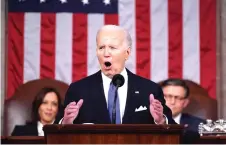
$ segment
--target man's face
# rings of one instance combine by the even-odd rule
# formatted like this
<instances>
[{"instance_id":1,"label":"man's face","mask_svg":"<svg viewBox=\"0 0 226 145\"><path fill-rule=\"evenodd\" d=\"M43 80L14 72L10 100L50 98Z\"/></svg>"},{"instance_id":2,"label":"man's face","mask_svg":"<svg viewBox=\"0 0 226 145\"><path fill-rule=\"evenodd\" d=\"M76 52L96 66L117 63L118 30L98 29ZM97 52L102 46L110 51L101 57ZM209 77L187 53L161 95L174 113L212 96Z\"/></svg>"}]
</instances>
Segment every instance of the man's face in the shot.
<instances>
[{"instance_id":1,"label":"man's face","mask_svg":"<svg viewBox=\"0 0 226 145\"><path fill-rule=\"evenodd\" d=\"M166 102L166 105L171 109L173 117L174 117L181 113L186 106L188 105L189 101L187 98L185 100L185 89L183 87L179 86L167 86L163 88L163 91Z\"/></svg>"},{"instance_id":2,"label":"man's face","mask_svg":"<svg viewBox=\"0 0 226 145\"><path fill-rule=\"evenodd\" d=\"M119 30L103 30L101 31L100 31L97 37L97 47L96 51L100 66L103 73L107 76L111 78L116 74L122 73L121 72L125 66L125 62L128 58L130 54L130 49L127 45L125 39L125 33ZM109 62L112 64L109 67L105 66L105 62Z\"/></svg>"}]
</instances>

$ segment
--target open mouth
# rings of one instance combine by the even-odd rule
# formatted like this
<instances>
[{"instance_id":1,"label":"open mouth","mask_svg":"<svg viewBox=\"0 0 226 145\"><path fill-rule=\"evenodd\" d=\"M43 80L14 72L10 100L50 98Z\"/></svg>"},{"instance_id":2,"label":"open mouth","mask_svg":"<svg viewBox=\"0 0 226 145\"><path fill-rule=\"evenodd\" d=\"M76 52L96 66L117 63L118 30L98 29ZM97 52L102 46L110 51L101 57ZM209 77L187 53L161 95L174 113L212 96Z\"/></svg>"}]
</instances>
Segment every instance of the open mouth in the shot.
<instances>
[{"instance_id":1,"label":"open mouth","mask_svg":"<svg viewBox=\"0 0 226 145\"><path fill-rule=\"evenodd\" d=\"M105 71L106 70L110 70L112 66L104 66Z\"/></svg>"},{"instance_id":2,"label":"open mouth","mask_svg":"<svg viewBox=\"0 0 226 145\"><path fill-rule=\"evenodd\" d=\"M108 70L111 69L112 65L112 63L108 61L107 60L104 64L104 69Z\"/></svg>"}]
</instances>

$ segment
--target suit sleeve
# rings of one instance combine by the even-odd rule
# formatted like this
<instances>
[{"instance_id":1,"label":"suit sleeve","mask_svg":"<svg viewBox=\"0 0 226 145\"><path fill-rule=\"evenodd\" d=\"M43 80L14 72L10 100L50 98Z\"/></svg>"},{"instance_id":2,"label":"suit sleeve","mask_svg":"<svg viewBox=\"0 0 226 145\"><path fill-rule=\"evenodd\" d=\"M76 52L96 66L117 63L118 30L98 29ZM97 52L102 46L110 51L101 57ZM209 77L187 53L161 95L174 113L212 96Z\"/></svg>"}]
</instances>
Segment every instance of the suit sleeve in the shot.
<instances>
[{"instance_id":1,"label":"suit sleeve","mask_svg":"<svg viewBox=\"0 0 226 145\"><path fill-rule=\"evenodd\" d=\"M64 104L64 108L66 108L66 106L70 103L74 101L77 102L78 101L77 96L76 87L75 83L73 84L71 84L68 89L65 96Z\"/></svg>"}]
</instances>

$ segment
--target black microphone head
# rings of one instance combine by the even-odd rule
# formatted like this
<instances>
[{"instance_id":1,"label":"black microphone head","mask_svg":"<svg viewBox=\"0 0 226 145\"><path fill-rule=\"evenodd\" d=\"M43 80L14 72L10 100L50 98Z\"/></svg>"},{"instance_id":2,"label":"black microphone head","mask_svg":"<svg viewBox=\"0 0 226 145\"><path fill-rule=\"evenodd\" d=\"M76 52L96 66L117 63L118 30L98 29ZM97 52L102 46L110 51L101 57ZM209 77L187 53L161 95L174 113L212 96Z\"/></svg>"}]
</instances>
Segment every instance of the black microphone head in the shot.
<instances>
[{"instance_id":1,"label":"black microphone head","mask_svg":"<svg viewBox=\"0 0 226 145\"><path fill-rule=\"evenodd\" d=\"M108 67L112 65L110 64L112 63L108 62L103 63L106 64L104 65Z\"/></svg>"},{"instance_id":2,"label":"black microphone head","mask_svg":"<svg viewBox=\"0 0 226 145\"><path fill-rule=\"evenodd\" d=\"M123 85L125 81L124 77L120 74L117 74L113 76L112 80L113 84L117 87L119 87L123 86Z\"/></svg>"}]
</instances>

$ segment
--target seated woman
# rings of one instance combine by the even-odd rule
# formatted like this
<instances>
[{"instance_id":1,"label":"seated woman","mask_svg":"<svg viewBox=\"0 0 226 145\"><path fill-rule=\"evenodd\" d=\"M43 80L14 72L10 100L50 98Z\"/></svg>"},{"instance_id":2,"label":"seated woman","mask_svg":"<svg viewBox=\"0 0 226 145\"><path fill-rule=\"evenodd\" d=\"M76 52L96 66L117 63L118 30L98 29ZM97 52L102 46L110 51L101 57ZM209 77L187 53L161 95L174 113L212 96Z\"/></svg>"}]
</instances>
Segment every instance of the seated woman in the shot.
<instances>
[{"instance_id":1,"label":"seated woman","mask_svg":"<svg viewBox=\"0 0 226 145\"><path fill-rule=\"evenodd\" d=\"M18 126L18 124L14 129L12 133L12 136L44 136L44 133L42 129L44 125L49 124L53 124L55 120L57 114L60 110L61 106L61 98L59 94L55 89L51 88L43 88L36 96L32 104L32 121L27 123L25 124L27 125L22 125Z\"/></svg>"}]
</instances>

